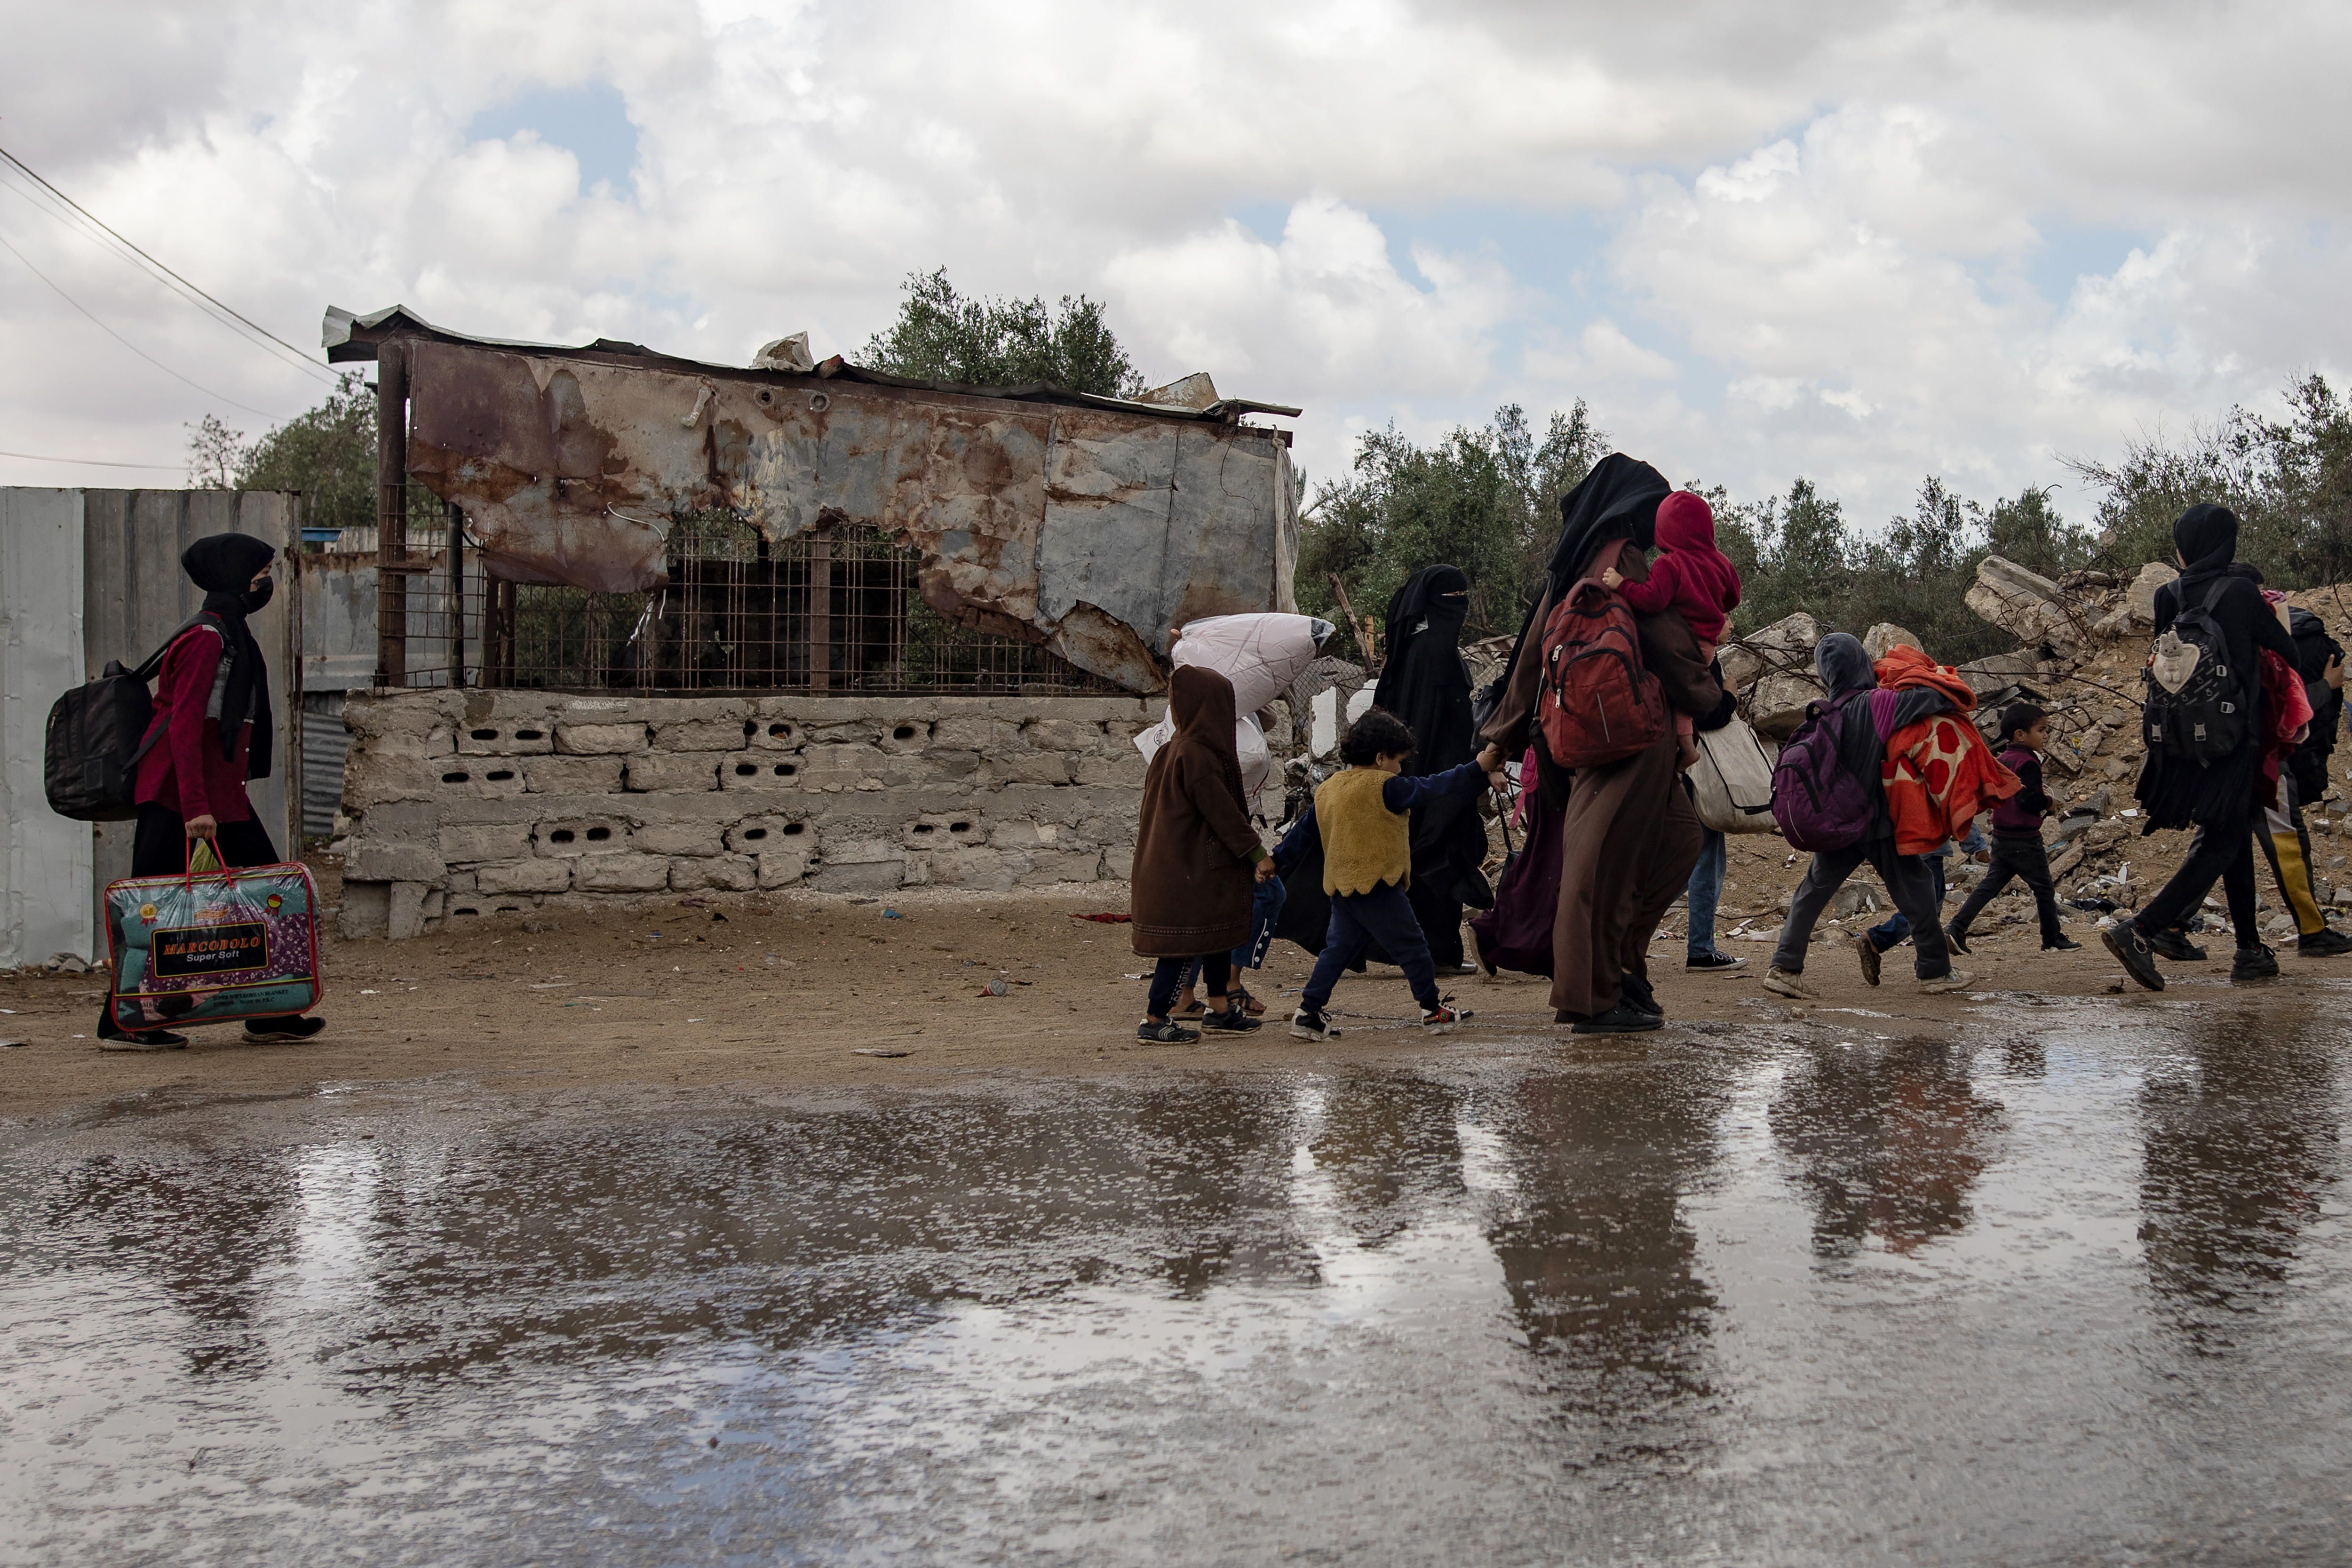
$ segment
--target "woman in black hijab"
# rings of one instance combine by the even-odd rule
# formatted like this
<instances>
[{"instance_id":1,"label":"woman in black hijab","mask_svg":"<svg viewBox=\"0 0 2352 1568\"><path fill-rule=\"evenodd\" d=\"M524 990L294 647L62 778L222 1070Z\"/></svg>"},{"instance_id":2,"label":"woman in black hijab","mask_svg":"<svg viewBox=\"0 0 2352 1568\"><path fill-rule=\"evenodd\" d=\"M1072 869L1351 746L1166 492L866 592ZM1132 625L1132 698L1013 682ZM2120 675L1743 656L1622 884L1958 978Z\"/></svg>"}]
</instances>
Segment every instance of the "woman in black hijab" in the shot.
<instances>
[{"instance_id":1,"label":"woman in black hijab","mask_svg":"<svg viewBox=\"0 0 2352 1568\"><path fill-rule=\"evenodd\" d=\"M2269 738L2263 733L2260 649L2274 652L2295 668L2294 639L2262 594L2259 570L2233 560L2240 520L2226 507L2207 503L2188 508L2172 526L2181 575L2158 590L2154 605L2155 634L2161 637L2189 606L2203 607L2220 627L2226 663L2239 683L2242 710L2253 716L2236 751L2203 766L2150 747L2136 793L2147 812L2143 832L2196 826L2189 858L2135 918L2103 932L2103 941L2136 982L2151 990L2164 986L2150 940L2181 923L2219 879L2224 888L2237 943L2232 980L2263 979L2278 972L2257 926L2253 839L2260 810L2255 796Z\"/></svg>"},{"instance_id":2,"label":"woman in black hijab","mask_svg":"<svg viewBox=\"0 0 2352 1568\"><path fill-rule=\"evenodd\" d=\"M224 867L276 864L281 857L252 808L246 783L268 776L274 750L267 667L247 619L272 601L274 546L251 535L211 535L191 543L181 555L184 571L205 593L201 613L174 636L165 653L135 788L139 816L132 844L133 877L175 875L186 870L196 839L209 840ZM184 1047L186 1037L163 1029L125 1033L103 1012L98 1033L101 1050L152 1050ZM247 1019L246 1037L257 1042L309 1038L323 1027L323 1020L307 1016Z\"/></svg>"},{"instance_id":3,"label":"woman in black hijab","mask_svg":"<svg viewBox=\"0 0 2352 1568\"><path fill-rule=\"evenodd\" d=\"M1442 773L1473 758L1478 748L1472 714L1470 681L1458 647L1468 608L1469 579L1452 564L1436 564L1417 571L1393 595L1388 609L1385 662L1375 692L1375 704L1407 724L1416 743L1402 770L1407 776ZM1412 818L1412 881L1407 895L1440 974L1464 971L1461 921L1465 890L1479 904L1491 903L1479 873L1487 845L1474 795L1456 795L1433 805L1414 808Z\"/></svg>"}]
</instances>

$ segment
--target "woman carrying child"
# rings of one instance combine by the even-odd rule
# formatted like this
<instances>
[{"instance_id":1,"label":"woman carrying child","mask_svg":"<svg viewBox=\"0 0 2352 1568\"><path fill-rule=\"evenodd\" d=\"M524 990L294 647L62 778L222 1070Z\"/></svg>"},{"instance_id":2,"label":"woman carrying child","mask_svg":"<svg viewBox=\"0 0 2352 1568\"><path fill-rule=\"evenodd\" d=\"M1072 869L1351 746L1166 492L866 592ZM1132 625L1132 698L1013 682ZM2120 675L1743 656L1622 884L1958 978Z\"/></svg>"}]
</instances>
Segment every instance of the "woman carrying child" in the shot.
<instances>
[{"instance_id":1,"label":"woman carrying child","mask_svg":"<svg viewBox=\"0 0 2352 1568\"><path fill-rule=\"evenodd\" d=\"M1134 952L1158 961L1138 1038L1155 1043L1192 1043L1201 1035L1174 1022L1169 1015L1190 960L1199 960L1208 1003L1202 1027L1220 1032L1248 1032L1262 1025L1228 998L1231 952L1250 935L1254 879L1270 878L1275 868L1247 816L1236 744L1234 688L1225 677L1198 665L1178 666L1170 679L1169 709L1176 733L1152 758L1145 780L1132 874L1131 930Z\"/></svg>"}]
</instances>

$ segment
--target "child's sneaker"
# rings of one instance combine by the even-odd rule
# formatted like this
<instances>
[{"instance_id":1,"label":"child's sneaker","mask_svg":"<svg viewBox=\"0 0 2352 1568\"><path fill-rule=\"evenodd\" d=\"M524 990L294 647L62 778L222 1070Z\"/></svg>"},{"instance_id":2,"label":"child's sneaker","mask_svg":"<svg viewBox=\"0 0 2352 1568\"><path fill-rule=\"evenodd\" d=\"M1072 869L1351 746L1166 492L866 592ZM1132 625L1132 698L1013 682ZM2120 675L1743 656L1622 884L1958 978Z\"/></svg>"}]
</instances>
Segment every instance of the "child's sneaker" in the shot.
<instances>
[{"instance_id":1,"label":"child's sneaker","mask_svg":"<svg viewBox=\"0 0 2352 1568\"><path fill-rule=\"evenodd\" d=\"M1223 1010L1209 1011L1201 1020L1201 1026L1204 1032L1242 1033L1253 1031L1262 1027L1262 1020L1250 1016L1237 999Z\"/></svg>"},{"instance_id":2,"label":"child's sneaker","mask_svg":"<svg viewBox=\"0 0 2352 1568\"><path fill-rule=\"evenodd\" d=\"M1330 1024L1328 1018L1319 1012L1301 1007L1294 1016L1289 1029L1290 1037L1303 1040L1322 1041L1339 1037L1341 1031Z\"/></svg>"},{"instance_id":3,"label":"child's sneaker","mask_svg":"<svg viewBox=\"0 0 2352 1568\"><path fill-rule=\"evenodd\" d=\"M1868 985L1874 987L1881 984L1882 967L1882 953L1867 932L1855 934L1853 941L1863 978Z\"/></svg>"},{"instance_id":4,"label":"child's sneaker","mask_svg":"<svg viewBox=\"0 0 2352 1568\"><path fill-rule=\"evenodd\" d=\"M1474 1016L1471 1009L1452 1007L1450 998L1444 998L1434 1009L1424 1008L1421 1013L1421 1023L1424 1032L1431 1034L1444 1034L1449 1032L1458 1024Z\"/></svg>"},{"instance_id":5,"label":"child's sneaker","mask_svg":"<svg viewBox=\"0 0 2352 1568\"><path fill-rule=\"evenodd\" d=\"M1197 1042L1201 1037L1199 1032L1178 1024L1171 1019L1156 1021L1147 1017L1138 1026L1137 1037L1139 1041L1157 1044L1188 1044Z\"/></svg>"}]
</instances>

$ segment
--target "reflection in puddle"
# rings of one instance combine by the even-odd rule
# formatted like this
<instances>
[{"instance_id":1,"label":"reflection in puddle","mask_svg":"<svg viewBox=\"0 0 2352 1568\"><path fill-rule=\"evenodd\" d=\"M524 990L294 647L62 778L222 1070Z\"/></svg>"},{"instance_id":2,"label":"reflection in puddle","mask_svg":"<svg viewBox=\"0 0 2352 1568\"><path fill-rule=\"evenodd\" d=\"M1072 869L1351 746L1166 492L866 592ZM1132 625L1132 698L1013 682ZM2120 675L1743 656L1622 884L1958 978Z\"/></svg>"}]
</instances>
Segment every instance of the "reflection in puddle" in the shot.
<instances>
[{"instance_id":1,"label":"reflection in puddle","mask_svg":"<svg viewBox=\"0 0 2352 1568\"><path fill-rule=\"evenodd\" d=\"M2336 1040L2206 1040L2168 1013L2149 1025L1946 1045L1673 1038L1482 1064L1475 1046L1446 1053L1447 1070L1165 1076L958 1095L837 1095L778 1108L713 1094L653 1106L620 1090L560 1107L407 1091L181 1110L16 1134L0 1175L0 1561L363 1555L375 1562L1256 1561L1272 1557L1490 1562L2167 1556L2168 1540L2284 1554L2342 1538L2349 1391ZM2182 1400L2216 1441L2186 1487L2175 1463Z\"/></svg>"}]
</instances>

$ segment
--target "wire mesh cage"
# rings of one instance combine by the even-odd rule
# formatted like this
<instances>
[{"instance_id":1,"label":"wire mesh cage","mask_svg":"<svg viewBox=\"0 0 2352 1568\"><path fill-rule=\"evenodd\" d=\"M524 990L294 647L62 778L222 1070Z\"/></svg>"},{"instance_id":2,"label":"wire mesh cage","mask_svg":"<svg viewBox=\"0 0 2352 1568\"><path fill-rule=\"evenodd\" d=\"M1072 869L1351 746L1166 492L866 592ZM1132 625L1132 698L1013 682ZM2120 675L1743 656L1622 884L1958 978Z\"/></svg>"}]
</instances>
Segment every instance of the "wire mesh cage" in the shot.
<instances>
[{"instance_id":1,"label":"wire mesh cage","mask_svg":"<svg viewBox=\"0 0 2352 1568\"><path fill-rule=\"evenodd\" d=\"M1084 694L1121 690L1035 645L957 625L922 601L918 585L920 556L866 526L836 522L778 542L730 515L696 514L677 519L668 538L667 586L642 593L612 594L489 579L469 563L460 572L438 570L412 539L405 618L412 642L403 682L413 687L452 683L452 648L465 663L456 683L553 690L656 692L774 690L889 694Z\"/></svg>"}]
</instances>

